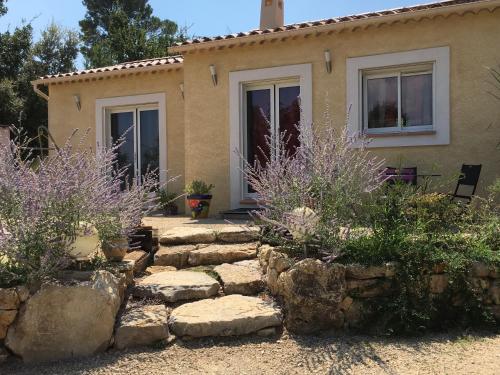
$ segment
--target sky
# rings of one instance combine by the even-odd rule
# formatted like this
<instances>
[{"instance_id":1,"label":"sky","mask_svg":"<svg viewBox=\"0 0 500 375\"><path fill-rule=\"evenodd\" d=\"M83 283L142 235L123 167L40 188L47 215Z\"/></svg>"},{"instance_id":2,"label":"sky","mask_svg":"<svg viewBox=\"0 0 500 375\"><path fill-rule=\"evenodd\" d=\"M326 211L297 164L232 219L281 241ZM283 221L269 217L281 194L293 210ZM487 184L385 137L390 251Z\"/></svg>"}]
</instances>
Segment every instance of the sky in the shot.
<instances>
[{"instance_id":1,"label":"sky","mask_svg":"<svg viewBox=\"0 0 500 375\"><path fill-rule=\"evenodd\" d=\"M259 23L261 0L150 0L155 15L161 18L173 20L181 26L189 26L189 35L206 36L213 36L251 30L257 28ZM24 21L32 21L35 40L39 38L41 32L52 20L68 29L79 30L78 21L84 17L85 9L81 0L7 0L8 13L0 18L0 32L13 29ZM303 0L285 0L285 23L293 23L393 8L427 2L433 2L431 0ZM83 65L80 57L77 65L80 69Z\"/></svg>"}]
</instances>

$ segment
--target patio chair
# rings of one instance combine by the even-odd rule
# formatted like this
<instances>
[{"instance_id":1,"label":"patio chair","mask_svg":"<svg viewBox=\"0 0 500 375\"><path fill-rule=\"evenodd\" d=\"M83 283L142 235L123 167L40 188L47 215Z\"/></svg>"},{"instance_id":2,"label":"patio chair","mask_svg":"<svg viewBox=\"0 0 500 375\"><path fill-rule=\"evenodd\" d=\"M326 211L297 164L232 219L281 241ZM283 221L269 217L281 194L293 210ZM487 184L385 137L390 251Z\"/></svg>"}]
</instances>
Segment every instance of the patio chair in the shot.
<instances>
[{"instance_id":1,"label":"patio chair","mask_svg":"<svg viewBox=\"0 0 500 375\"><path fill-rule=\"evenodd\" d=\"M395 184L398 180L415 186L417 185L417 167L407 167L399 169L392 167L387 167L384 172L386 176L388 176L387 182L390 184Z\"/></svg>"},{"instance_id":2,"label":"patio chair","mask_svg":"<svg viewBox=\"0 0 500 375\"><path fill-rule=\"evenodd\" d=\"M454 193L452 195L452 201L458 198L466 200L470 203L472 198L475 194L479 179L482 165L469 165L463 164L461 169L461 173L456 186ZM463 187L472 188L472 193L468 194L459 193L459 190Z\"/></svg>"}]
</instances>

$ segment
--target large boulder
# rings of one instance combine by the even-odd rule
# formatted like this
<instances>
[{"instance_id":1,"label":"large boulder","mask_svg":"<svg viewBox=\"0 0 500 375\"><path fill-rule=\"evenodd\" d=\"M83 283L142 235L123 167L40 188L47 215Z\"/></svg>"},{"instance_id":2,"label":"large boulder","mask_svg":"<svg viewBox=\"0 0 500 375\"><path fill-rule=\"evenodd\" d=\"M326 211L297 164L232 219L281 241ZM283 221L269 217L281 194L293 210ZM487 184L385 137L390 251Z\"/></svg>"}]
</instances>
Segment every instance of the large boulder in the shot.
<instances>
[{"instance_id":1,"label":"large boulder","mask_svg":"<svg viewBox=\"0 0 500 375\"><path fill-rule=\"evenodd\" d=\"M192 245L181 245L177 246L160 246L160 249L156 253L154 257L154 266L170 266L178 268L184 268L188 266L188 262L189 254L197 248Z\"/></svg>"},{"instance_id":2,"label":"large boulder","mask_svg":"<svg viewBox=\"0 0 500 375\"><path fill-rule=\"evenodd\" d=\"M122 316L116 329L114 346L119 349L123 349L138 346L149 345L168 338L169 334L167 320L167 308L163 305L148 305L129 310Z\"/></svg>"},{"instance_id":3,"label":"large boulder","mask_svg":"<svg viewBox=\"0 0 500 375\"><path fill-rule=\"evenodd\" d=\"M271 304L256 297L249 297L238 295L232 295L212 300L204 300L191 303L185 304L173 310L169 320L169 325L172 332L178 336L204 337L207 336L224 336L243 335L259 331L265 328L281 326L282 316L280 310Z\"/></svg>"},{"instance_id":4,"label":"large boulder","mask_svg":"<svg viewBox=\"0 0 500 375\"><path fill-rule=\"evenodd\" d=\"M214 265L226 263L231 263L243 260L252 259L256 258L258 243L245 243L243 244L215 244L200 248L191 252L189 255L189 264L193 266L204 265Z\"/></svg>"},{"instance_id":5,"label":"large boulder","mask_svg":"<svg viewBox=\"0 0 500 375\"><path fill-rule=\"evenodd\" d=\"M260 232L260 228L253 226L225 226L217 232L217 239L222 242L229 243L239 243L250 242L258 240Z\"/></svg>"},{"instance_id":6,"label":"large boulder","mask_svg":"<svg viewBox=\"0 0 500 375\"><path fill-rule=\"evenodd\" d=\"M5 343L8 348L27 362L49 361L90 355L106 350L111 342L116 315L121 303L122 286L120 280L107 271L98 271L90 282L71 286L57 285L45 285L23 305L19 312L17 320L10 326Z\"/></svg>"},{"instance_id":7,"label":"large boulder","mask_svg":"<svg viewBox=\"0 0 500 375\"><path fill-rule=\"evenodd\" d=\"M0 289L0 309L7 310L17 309L18 308L20 303L20 299L18 294L16 290L16 288L6 288L4 289Z\"/></svg>"},{"instance_id":8,"label":"large boulder","mask_svg":"<svg viewBox=\"0 0 500 375\"><path fill-rule=\"evenodd\" d=\"M203 272L181 271L176 271L172 272L168 271L151 275L136 283L132 293L138 297L158 298L167 302L175 302L183 300L191 300L208 298L217 294L220 288L218 281Z\"/></svg>"},{"instance_id":9,"label":"large boulder","mask_svg":"<svg viewBox=\"0 0 500 375\"><path fill-rule=\"evenodd\" d=\"M339 264L329 265L318 260L306 259L297 263L287 271L280 273L278 283L278 293L284 300L286 311L285 325L291 331L301 333L310 333L332 328L341 328L343 324L343 314L341 310L341 305L345 295L345 267Z\"/></svg>"},{"instance_id":10,"label":"large boulder","mask_svg":"<svg viewBox=\"0 0 500 375\"><path fill-rule=\"evenodd\" d=\"M3 340L6 336L8 327L10 326L15 319L16 316L18 312L18 310L0 310L0 340Z\"/></svg>"},{"instance_id":11,"label":"large boulder","mask_svg":"<svg viewBox=\"0 0 500 375\"><path fill-rule=\"evenodd\" d=\"M210 243L215 242L216 238L216 234L214 230L208 228L198 227L177 227L167 231L161 236L159 241L163 245L172 245L189 244Z\"/></svg>"},{"instance_id":12,"label":"large boulder","mask_svg":"<svg viewBox=\"0 0 500 375\"><path fill-rule=\"evenodd\" d=\"M222 281L224 291L226 295L233 294L254 295L263 290L265 286L259 267L258 260L254 260L250 261L244 261L231 264L223 264L215 267L214 270L219 276Z\"/></svg>"}]
</instances>

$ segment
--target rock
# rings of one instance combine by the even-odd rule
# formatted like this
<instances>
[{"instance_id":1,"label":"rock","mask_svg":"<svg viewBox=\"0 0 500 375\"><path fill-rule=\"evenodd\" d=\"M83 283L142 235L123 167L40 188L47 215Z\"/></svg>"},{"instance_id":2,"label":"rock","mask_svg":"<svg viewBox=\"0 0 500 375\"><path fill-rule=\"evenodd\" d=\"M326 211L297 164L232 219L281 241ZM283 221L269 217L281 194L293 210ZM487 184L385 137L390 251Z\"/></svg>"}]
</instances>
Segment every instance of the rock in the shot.
<instances>
[{"instance_id":1,"label":"rock","mask_svg":"<svg viewBox=\"0 0 500 375\"><path fill-rule=\"evenodd\" d=\"M258 257L260 265L264 273L268 272L267 271L269 259L271 252L275 249L269 245L262 245L258 250Z\"/></svg>"},{"instance_id":2,"label":"rock","mask_svg":"<svg viewBox=\"0 0 500 375\"><path fill-rule=\"evenodd\" d=\"M471 273L473 277L479 277L481 278L488 277L490 273L492 267L489 266L481 262L473 262L471 265Z\"/></svg>"},{"instance_id":3,"label":"rock","mask_svg":"<svg viewBox=\"0 0 500 375\"><path fill-rule=\"evenodd\" d=\"M107 262L107 269L111 272L117 277L123 275L125 279L127 285L133 284L134 280L134 268L135 264L133 261L123 260L124 261L112 262Z\"/></svg>"},{"instance_id":4,"label":"rock","mask_svg":"<svg viewBox=\"0 0 500 375\"><path fill-rule=\"evenodd\" d=\"M260 232L260 228L253 226L227 226L219 230L216 234L219 241L227 243L239 243L250 242L258 240Z\"/></svg>"},{"instance_id":5,"label":"rock","mask_svg":"<svg viewBox=\"0 0 500 375\"><path fill-rule=\"evenodd\" d=\"M389 280L383 279L374 279L360 280L352 279L347 281L346 286L350 294L358 298L370 298L384 296L389 294L392 290L392 284Z\"/></svg>"},{"instance_id":6,"label":"rock","mask_svg":"<svg viewBox=\"0 0 500 375\"><path fill-rule=\"evenodd\" d=\"M177 271L177 269L176 267L168 266L149 266L151 267L147 267L144 273L147 276L152 275L157 273L166 272L170 272Z\"/></svg>"},{"instance_id":7,"label":"rock","mask_svg":"<svg viewBox=\"0 0 500 375\"><path fill-rule=\"evenodd\" d=\"M174 272L164 272L151 275L138 282L134 288L133 295L140 297L159 298L164 301L169 302L174 302L182 300L191 300L208 298L217 294L220 287L219 283L213 278L202 272L180 271Z\"/></svg>"},{"instance_id":8,"label":"rock","mask_svg":"<svg viewBox=\"0 0 500 375\"><path fill-rule=\"evenodd\" d=\"M214 267L214 270L220 277L222 281L224 293L228 295L230 294L255 295L264 289L265 285L262 279L262 276L259 270L254 265L247 263L239 264L225 264Z\"/></svg>"},{"instance_id":9,"label":"rock","mask_svg":"<svg viewBox=\"0 0 500 375\"><path fill-rule=\"evenodd\" d=\"M353 328L359 328L364 321L365 315L365 306L361 301L357 300L353 300L352 304L350 305L348 309L344 311L344 317L346 325Z\"/></svg>"},{"instance_id":10,"label":"rock","mask_svg":"<svg viewBox=\"0 0 500 375\"><path fill-rule=\"evenodd\" d=\"M257 333L256 334L261 337L272 337L276 335L277 333L277 328L275 327L269 327L271 328L267 328L257 331Z\"/></svg>"},{"instance_id":11,"label":"rock","mask_svg":"<svg viewBox=\"0 0 500 375\"><path fill-rule=\"evenodd\" d=\"M138 346L149 345L161 340L167 339L169 335L167 319L167 310L164 305L147 305L136 309L129 310L122 316L116 329L114 346L119 349L123 349Z\"/></svg>"},{"instance_id":12,"label":"rock","mask_svg":"<svg viewBox=\"0 0 500 375\"><path fill-rule=\"evenodd\" d=\"M345 297L345 267L338 264L328 265L318 260L306 259L297 263L286 272L280 274L278 282L279 295L283 298L286 310L286 317L285 324L288 330L299 333L310 333L332 328L342 328L344 316L340 310L341 304Z\"/></svg>"},{"instance_id":13,"label":"rock","mask_svg":"<svg viewBox=\"0 0 500 375\"><path fill-rule=\"evenodd\" d=\"M444 275L431 275L430 280L429 289L431 293L436 294L440 294L444 292L448 285L448 279L449 279L447 275L443 274Z\"/></svg>"},{"instance_id":14,"label":"rock","mask_svg":"<svg viewBox=\"0 0 500 375\"><path fill-rule=\"evenodd\" d=\"M257 243L248 243L246 244L226 244L222 245L218 244L211 245L192 251L189 255L189 264L193 266L204 265L214 265L226 263L231 263L243 260L256 258L257 248Z\"/></svg>"},{"instance_id":15,"label":"rock","mask_svg":"<svg viewBox=\"0 0 500 375\"><path fill-rule=\"evenodd\" d=\"M206 228L202 228L198 227L197 228L187 227L176 227L165 232L160 238L159 242L163 245L195 244L205 243L213 243L216 239L216 235L214 230Z\"/></svg>"},{"instance_id":16,"label":"rock","mask_svg":"<svg viewBox=\"0 0 500 375\"><path fill-rule=\"evenodd\" d=\"M179 246L172 246L168 247L160 246L160 248L155 255L154 260L154 266L171 266L175 267L179 269L188 266L188 261L189 255L192 251L196 250L196 247L192 245L183 245Z\"/></svg>"},{"instance_id":17,"label":"rock","mask_svg":"<svg viewBox=\"0 0 500 375\"><path fill-rule=\"evenodd\" d=\"M271 304L255 297L250 297L238 295L232 295L212 300L204 300L191 303L185 304L173 310L169 320L169 325L172 332L178 336L204 337L207 336L224 336L243 335L255 332L267 328L281 325L282 318L281 313L278 309Z\"/></svg>"},{"instance_id":18,"label":"rock","mask_svg":"<svg viewBox=\"0 0 500 375\"><path fill-rule=\"evenodd\" d=\"M291 259L285 254L281 252L276 251L272 251L269 256L268 270L270 268L275 269L278 274L284 271L289 269L292 265L293 263Z\"/></svg>"},{"instance_id":19,"label":"rock","mask_svg":"<svg viewBox=\"0 0 500 375\"><path fill-rule=\"evenodd\" d=\"M20 304L20 300L16 290L16 288L2 288L4 289L0 289L0 309L9 310L17 309L18 308Z\"/></svg>"},{"instance_id":20,"label":"rock","mask_svg":"<svg viewBox=\"0 0 500 375\"><path fill-rule=\"evenodd\" d=\"M357 279L367 279L378 278L391 277L395 275L396 265L395 263L388 263L381 266L364 266L355 264L346 266L346 278Z\"/></svg>"},{"instance_id":21,"label":"rock","mask_svg":"<svg viewBox=\"0 0 500 375\"><path fill-rule=\"evenodd\" d=\"M27 301L30 296L30 292L28 288L25 286L19 286L15 288L18 295L20 302L22 303L26 301Z\"/></svg>"},{"instance_id":22,"label":"rock","mask_svg":"<svg viewBox=\"0 0 500 375\"><path fill-rule=\"evenodd\" d=\"M136 275L142 273L146 268L149 262L150 258L150 254L142 250L134 250L134 251L127 253L124 258L125 261L133 261L134 265L133 269L134 271L134 275Z\"/></svg>"},{"instance_id":23,"label":"rock","mask_svg":"<svg viewBox=\"0 0 500 375\"><path fill-rule=\"evenodd\" d=\"M340 306L341 310L345 311L349 310L349 309L353 302L353 299L351 297L347 296L348 297L345 297Z\"/></svg>"},{"instance_id":24,"label":"rock","mask_svg":"<svg viewBox=\"0 0 500 375\"><path fill-rule=\"evenodd\" d=\"M8 359L10 355L8 351L2 346L0 346L0 364L4 363Z\"/></svg>"},{"instance_id":25,"label":"rock","mask_svg":"<svg viewBox=\"0 0 500 375\"><path fill-rule=\"evenodd\" d=\"M266 282L270 292L273 296L277 295L279 292L278 281L280 274L273 268L268 268L268 271L266 275Z\"/></svg>"},{"instance_id":26,"label":"rock","mask_svg":"<svg viewBox=\"0 0 500 375\"><path fill-rule=\"evenodd\" d=\"M45 285L25 303L16 320L9 328L5 343L8 348L27 362L49 361L90 355L106 350L110 343L112 337L115 318L120 305L120 287L118 279L106 271L98 271L91 282L74 286Z\"/></svg>"},{"instance_id":27,"label":"rock","mask_svg":"<svg viewBox=\"0 0 500 375\"><path fill-rule=\"evenodd\" d=\"M6 336L8 327L13 323L15 319L18 312L18 310L0 310L0 340L3 340Z\"/></svg>"}]
</instances>

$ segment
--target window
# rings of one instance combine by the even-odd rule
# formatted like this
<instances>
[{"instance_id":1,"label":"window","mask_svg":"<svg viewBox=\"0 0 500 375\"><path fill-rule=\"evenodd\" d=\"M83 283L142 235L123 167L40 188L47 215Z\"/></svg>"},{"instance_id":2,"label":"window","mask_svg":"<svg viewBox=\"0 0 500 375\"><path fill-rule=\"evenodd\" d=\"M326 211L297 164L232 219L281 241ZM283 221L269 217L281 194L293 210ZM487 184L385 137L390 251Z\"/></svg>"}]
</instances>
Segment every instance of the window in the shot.
<instances>
[{"instance_id":1,"label":"window","mask_svg":"<svg viewBox=\"0 0 500 375\"><path fill-rule=\"evenodd\" d=\"M346 96L348 115L348 131L354 135L361 133L367 134L371 140L367 147L387 147L445 145L450 144L450 47L437 47L425 49L350 58L347 59Z\"/></svg>"},{"instance_id":2,"label":"window","mask_svg":"<svg viewBox=\"0 0 500 375\"><path fill-rule=\"evenodd\" d=\"M252 166L257 159L261 165L265 165L267 159L273 156L269 154L267 142L269 136L273 137L274 140L278 140L278 134L285 133L287 151L292 154L298 146L299 140L299 136L297 126L300 121L300 87L298 82L282 82L274 84L249 85L245 85L245 105L244 138L243 142L246 159ZM245 195L250 195L255 192L245 182Z\"/></svg>"},{"instance_id":3,"label":"window","mask_svg":"<svg viewBox=\"0 0 500 375\"><path fill-rule=\"evenodd\" d=\"M369 71L363 73L363 132L370 134L390 132L404 132L433 130L433 65L408 67L389 71Z\"/></svg>"}]
</instances>

